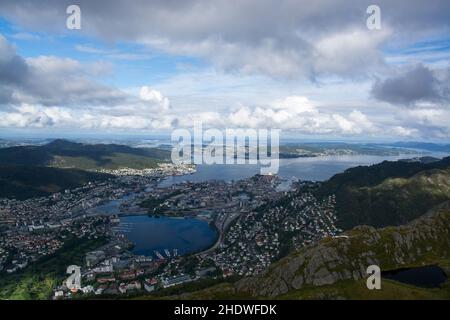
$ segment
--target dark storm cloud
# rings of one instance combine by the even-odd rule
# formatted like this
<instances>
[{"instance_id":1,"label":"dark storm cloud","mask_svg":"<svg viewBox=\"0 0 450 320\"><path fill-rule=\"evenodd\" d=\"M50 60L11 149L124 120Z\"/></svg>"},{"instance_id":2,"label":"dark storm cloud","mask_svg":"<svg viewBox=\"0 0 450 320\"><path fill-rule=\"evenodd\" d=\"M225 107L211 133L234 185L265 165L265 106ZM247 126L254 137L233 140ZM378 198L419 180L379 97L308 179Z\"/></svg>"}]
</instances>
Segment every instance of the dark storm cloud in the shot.
<instances>
[{"instance_id":1,"label":"dark storm cloud","mask_svg":"<svg viewBox=\"0 0 450 320\"><path fill-rule=\"evenodd\" d=\"M25 60L21 57L16 54L14 47L13 48L0 33L0 104L8 103L12 101L13 88L24 85L25 80L29 73L29 70Z\"/></svg>"},{"instance_id":2,"label":"dark storm cloud","mask_svg":"<svg viewBox=\"0 0 450 320\"><path fill-rule=\"evenodd\" d=\"M302 76L312 77L322 74L335 74L343 76L352 76L381 67L380 45L386 40L388 29L398 36L411 37L439 29L450 28L450 2L445 0L423 0L375 1L381 8L384 35L369 32L366 28L366 7L373 4L373 0L352 0L340 1L324 0L310 1L288 0L242 0L238 1L222 0L209 1L195 0L175 1L167 0L137 1L121 0L80 0L76 2L82 9L82 33L95 36L108 41L126 41L139 42L172 53L203 57L224 70L238 70L250 73L262 73L274 76ZM18 24L53 32L65 32L66 7L74 2L70 0L45 0L41 1L20 0L16 1L0 1L0 10L5 17Z\"/></svg>"},{"instance_id":3,"label":"dark storm cloud","mask_svg":"<svg viewBox=\"0 0 450 320\"><path fill-rule=\"evenodd\" d=\"M0 7L2 14L20 24L61 31L65 28L66 6L76 3L82 8L83 28L87 33L100 35L114 39L136 40L149 35L160 36L167 36L173 39L203 39L213 36L219 36L230 42L243 40L251 42L276 36L282 38L293 32L298 32L307 34L329 32L339 28L343 29L351 25L365 23L367 6L375 3L381 7L383 19L391 25L406 33L412 30L449 26L450 2L445 0L399 0L395 1L349 0L342 1L328 0L305 1L293 0L242 0L238 1L222 0L205 1L201 0L114 0L79 0L75 2L71 0L19 0L13 1L1 0Z\"/></svg>"},{"instance_id":4,"label":"dark storm cloud","mask_svg":"<svg viewBox=\"0 0 450 320\"><path fill-rule=\"evenodd\" d=\"M0 83L5 84L14 84L21 85L29 72L28 67L24 59L16 55L8 56L4 55L5 53L0 47Z\"/></svg>"},{"instance_id":5,"label":"dark storm cloud","mask_svg":"<svg viewBox=\"0 0 450 320\"><path fill-rule=\"evenodd\" d=\"M0 33L0 104L19 103L36 103L44 105L74 105L87 104L91 105L124 103L128 99L127 95L116 89L105 86L97 83L89 77L84 70L83 65L71 59L65 59L54 57L40 57L27 60L17 54L15 49Z\"/></svg>"},{"instance_id":6,"label":"dark storm cloud","mask_svg":"<svg viewBox=\"0 0 450 320\"><path fill-rule=\"evenodd\" d=\"M432 103L448 102L449 94L449 86L448 71L442 70L441 73L448 73L440 77L438 73L420 64L400 75L385 79L376 81L372 89L372 94L376 99L393 104L406 105L411 105L418 102L434 102Z\"/></svg>"}]
</instances>

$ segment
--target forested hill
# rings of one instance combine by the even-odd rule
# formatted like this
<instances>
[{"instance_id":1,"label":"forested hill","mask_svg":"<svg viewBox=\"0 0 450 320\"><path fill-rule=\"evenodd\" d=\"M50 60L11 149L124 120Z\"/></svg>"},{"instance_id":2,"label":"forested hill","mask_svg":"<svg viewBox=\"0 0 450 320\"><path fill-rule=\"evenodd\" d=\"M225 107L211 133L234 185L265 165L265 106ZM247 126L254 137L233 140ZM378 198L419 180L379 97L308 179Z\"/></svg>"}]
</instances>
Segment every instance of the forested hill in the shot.
<instances>
[{"instance_id":1,"label":"forested hill","mask_svg":"<svg viewBox=\"0 0 450 320\"><path fill-rule=\"evenodd\" d=\"M334 176L323 184L316 193L319 197L331 194L336 194L336 206L339 224L344 230L363 224L379 227L404 224L418 217L434 206L450 199L450 156L439 161L431 163L396 161L398 162L391 162L386 161L372 166L361 166L349 169L342 173Z\"/></svg>"},{"instance_id":2,"label":"forested hill","mask_svg":"<svg viewBox=\"0 0 450 320\"><path fill-rule=\"evenodd\" d=\"M48 196L54 193L82 186L93 181L103 181L112 177L106 174L85 171L72 169L63 169L47 167L23 166L0 166L0 198L6 198L22 200L34 197Z\"/></svg>"},{"instance_id":3,"label":"forested hill","mask_svg":"<svg viewBox=\"0 0 450 320\"><path fill-rule=\"evenodd\" d=\"M158 163L168 160L170 154L167 150L143 148L133 148L125 145L109 144L84 144L61 140L57 140L42 146L21 146L4 148L0 149L0 198L7 198L26 199L41 196L46 196L56 192L81 186L90 181L96 181L110 178L109 175L92 172L101 169L112 169L125 168L140 169L156 167Z\"/></svg>"},{"instance_id":4,"label":"forested hill","mask_svg":"<svg viewBox=\"0 0 450 320\"><path fill-rule=\"evenodd\" d=\"M56 140L48 144L41 146L24 146L12 147L0 149L0 165L50 166L55 167L85 169L84 170L105 168L110 169L115 169L123 167L138 169L153 167L159 162L169 159L170 154L169 151L155 148L133 148L125 145L109 144L85 144L72 142L64 140Z\"/></svg>"}]
</instances>

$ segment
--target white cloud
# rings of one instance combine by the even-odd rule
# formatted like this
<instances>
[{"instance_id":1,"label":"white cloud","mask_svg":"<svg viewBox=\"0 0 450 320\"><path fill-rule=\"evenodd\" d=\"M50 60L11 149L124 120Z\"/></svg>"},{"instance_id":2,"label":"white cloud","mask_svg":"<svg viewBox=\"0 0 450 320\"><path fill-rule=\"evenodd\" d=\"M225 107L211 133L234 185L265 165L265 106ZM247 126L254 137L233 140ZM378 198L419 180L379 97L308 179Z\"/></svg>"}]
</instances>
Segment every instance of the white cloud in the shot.
<instances>
[{"instance_id":1,"label":"white cloud","mask_svg":"<svg viewBox=\"0 0 450 320\"><path fill-rule=\"evenodd\" d=\"M327 112L322 112L311 103L306 97L298 96L290 96L282 100L275 101L269 107L255 107L257 108L242 107L230 114L228 118L231 126L259 128L276 128L294 131L298 133L311 134L334 134L338 135L371 134L376 132L376 128L362 112L354 110L347 115Z\"/></svg>"},{"instance_id":2,"label":"white cloud","mask_svg":"<svg viewBox=\"0 0 450 320\"><path fill-rule=\"evenodd\" d=\"M301 96L289 96L281 100L278 100L272 103L273 109L278 110L284 110L288 112L293 114L306 113L316 113L317 111L315 106L310 102L308 98Z\"/></svg>"},{"instance_id":3,"label":"white cloud","mask_svg":"<svg viewBox=\"0 0 450 320\"><path fill-rule=\"evenodd\" d=\"M408 128L400 126L395 126L391 128L391 132L396 136L411 138L417 137L419 136L419 132L417 129L413 128Z\"/></svg>"},{"instance_id":4,"label":"white cloud","mask_svg":"<svg viewBox=\"0 0 450 320\"><path fill-rule=\"evenodd\" d=\"M97 56L104 58L122 60L131 60L129 61L138 60L143 60L150 59L152 56L146 53L130 53L121 51L114 48L109 50L101 49L87 45L82 45L78 44L80 45L75 45L75 49L80 52L89 54Z\"/></svg>"},{"instance_id":5,"label":"white cloud","mask_svg":"<svg viewBox=\"0 0 450 320\"><path fill-rule=\"evenodd\" d=\"M362 77L366 76L366 72L375 70L380 71L379 69L384 67L384 63L383 56L379 48L388 38L391 33L387 27L377 32L373 32L366 29L353 29L329 35L318 40L315 44L316 57L313 63L317 74L336 74Z\"/></svg>"},{"instance_id":6,"label":"white cloud","mask_svg":"<svg viewBox=\"0 0 450 320\"><path fill-rule=\"evenodd\" d=\"M414 109L412 110L408 110L407 113L416 123L423 125L448 126L450 129L450 111L443 109Z\"/></svg>"},{"instance_id":7,"label":"white cloud","mask_svg":"<svg viewBox=\"0 0 450 320\"><path fill-rule=\"evenodd\" d=\"M425 35L450 30L449 3L441 0L396 2L381 0L382 16L382 31L368 31L365 26L365 10L370 1L352 0L339 3L329 0L319 0L307 3L302 1L248 0L237 6L226 0L201 1L191 0L174 3L166 1L141 1L137 4L126 1L78 1L83 11L83 27L79 35L91 45L76 45L75 49L91 58L136 60L148 58L147 46L170 60L171 56L163 53L201 58L199 65L161 80L142 83L131 89L119 88L103 84L98 76L111 72L112 65L104 62L84 63L73 59L48 56L25 58L18 55L14 47L0 34L0 93L1 127L58 127L129 130L170 129L176 126L190 127L195 119L213 127L275 127L313 135L330 135L357 136L384 135L412 137L450 137L446 105L426 105L435 91L426 90L427 80L411 84L411 74L396 76L396 68L385 65L384 58L402 59L386 49L399 39L400 46L413 43ZM55 16L66 17L64 9L57 0L30 1L19 0L12 2L0 1L0 10L7 20L20 25L20 30L47 31L53 34L68 32ZM368 99L374 73L382 79L378 96L392 105ZM448 75L442 67L432 69L433 78L440 83L448 84ZM413 101L415 110L400 109L396 106ZM133 43L138 51L126 52L128 43ZM411 55L422 59L426 51ZM106 40L107 46L99 45L98 39ZM445 51L439 60L448 62ZM395 86L394 93L387 90Z\"/></svg>"},{"instance_id":8,"label":"white cloud","mask_svg":"<svg viewBox=\"0 0 450 320\"><path fill-rule=\"evenodd\" d=\"M11 35L10 37L17 40L32 41L36 41L41 39L41 37L39 35L31 33L23 32L19 32Z\"/></svg>"},{"instance_id":9,"label":"white cloud","mask_svg":"<svg viewBox=\"0 0 450 320\"><path fill-rule=\"evenodd\" d=\"M142 100L150 102L156 104L161 107L163 111L166 111L170 109L170 103L168 98L163 96L160 92L151 88L147 86L143 86L140 91L140 97Z\"/></svg>"},{"instance_id":10,"label":"white cloud","mask_svg":"<svg viewBox=\"0 0 450 320\"><path fill-rule=\"evenodd\" d=\"M301 96L289 96L284 99L280 99L266 105L250 107L246 106L239 106L226 113L221 113L213 111L193 112L184 112L174 109L167 109L163 112L163 105L155 105L146 100L140 109L133 108L134 113L129 113L129 106L118 106L110 108L84 108L78 109L25 104L16 107L12 110L0 112L0 127L33 128L51 128L130 131L153 131L170 130L180 127L189 129L193 127L195 122L201 122L205 128L274 128L293 133L319 136L352 137L359 138L363 137L408 138L450 138L450 127L448 111L432 109L411 110L407 113L400 113L388 123L383 119L370 118L367 114L355 109L350 112L337 113L331 110L321 110L305 97ZM154 113L155 108L161 110ZM164 98L157 100L161 102Z\"/></svg>"},{"instance_id":11,"label":"white cloud","mask_svg":"<svg viewBox=\"0 0 450 320\"><path fill-rule=\"evenodd\" d=\"M109 104L115 105L126 102L130 97L120 90L102 84L95 80L96 76L109 72L109 65L101 62L95 63L83 64L74 59L51 56L40 56L26 59L17 54L15 48L7 42L4 37L0 34L0 92L6 92L0 102L18 105L25 103L52 106L62 105L66 107L70 106L77 107L85 105L95 106Z\"/></svg>"}]
</instances>

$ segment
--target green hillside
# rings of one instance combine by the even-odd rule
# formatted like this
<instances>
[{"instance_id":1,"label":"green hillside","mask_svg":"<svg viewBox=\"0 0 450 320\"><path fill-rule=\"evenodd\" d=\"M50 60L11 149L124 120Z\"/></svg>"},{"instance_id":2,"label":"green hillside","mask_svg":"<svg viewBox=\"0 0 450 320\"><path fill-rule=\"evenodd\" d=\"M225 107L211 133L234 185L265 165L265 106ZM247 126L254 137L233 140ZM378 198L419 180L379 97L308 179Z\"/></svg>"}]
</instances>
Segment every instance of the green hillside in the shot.
<instances>
[{"instance_id":1,"label":"green hillside","mask_svg":"<svg viewBox=\"0 0 450 320\"><path fill-rule=\"evenodd\" d=\"M156 167L158 163L166 161L170 154L168 150L138 148L134 148L122 145L110 144L99 144L93 145L77 143L64 140L57 140L42 146L26 146L12 147L0 149L0 198L6 198L27 199L33 197L46 196L56 192L81 186L91 181L109 179L109 175L92 172L93 170L126 168L139 169Z\"/></svg>"},{"instance_id":2,"label":"green hillside","mask_svg":"<svg viewBox=\"0 0 450 320\"><path fill-rule=\"evenodd\" d=\"M48 164L51 166L61 168L75 168L84 170L103 169L115 169L124 168L141 169L157 167L158 163L163 161L155 158L140 155L125 153L113 153L110 155L104 156L98 160L89 157L79 156L54 156L53 161Z\"/></svg>"},{"instance_id":3,"label":"green hillside","mask_svg":"<svg viewBox=\"0 0 450 320\"><path fill-rule=\"evenodd\" d=\"M76 143L64 140L56 140L46 145L40 146L27 146L13 147L0 149L0 165L46 166L65 168L74 168L87 170L91 170L105 168L105 169L130 168L136 169L151 168L155 166L159 162L168 160L170 155L170 151L153 148L134 148L122 145L112 144L86 144Z\"/></svg>"},{"instance_id":4,"label":"green hillside","mask_svg":"<svg viewBox=\"0 0 450 320\"><path fill-rule=\"evenodd\" d=\"M444 285L444 288L421 288L398 282L385 279L382 282L382 290L368 290L366 286L366 280L362 279L358 281L340 281L334 284L320 287L316 287L300 290L293 290L284 295L276 298L279 299L295 300L339 299L364 300L432 300L450 299L450 284Z\"/></svg>"},{"instance_id":5,"label":"green hillside","mask_svg":"<svg viewBox=\"0 0 450 320\"><path fill-rule=\"evenodd\" d=\"M0 166L0 198L15 198L21 200L33 197L47 196L53 193L62 191L68 189L79 187L86 184L91 181L101 181L111 178L110 175L92 172L88 172L74 169L63 169L47 167L21 166Z\"/></svg>"},{"instance_id":6,"label":"green hillside","mask_svg":"<svg viewBox=\"0 0 450 320\"><path fill-rule=\"evenodd\" d=\"M3 271L0 275L0 300L4 299L21 300L45 300L51 298L53 288L67 277L66 271L68 266L73 264L80 265L83 263L86 253L95 249L107 242L105 238L92 239L80 238L72 238L65 242L63 247L51 255L44 257L35 263L16 273L12 274L7 274Z\"/></svg>"},{"instance_id":7,"label":"green hillside","mask_svg":"<svg viewBox=\"0 0 450 320\"><path fill-rule=\"evenodd\" d=\"M400 225L408 222L420 216L435 205L450 199L450 158L445 158L440 161L426 164L418 162L386 162L368 167L362 166L349 169L343 173L334 176L323 184L317 192L317 196L325 196L331 194L336 194L336 206L339 226L344 229L348 229L358 225L365 224L377 227L392 225Z\"/></svg>"}]
</instances>

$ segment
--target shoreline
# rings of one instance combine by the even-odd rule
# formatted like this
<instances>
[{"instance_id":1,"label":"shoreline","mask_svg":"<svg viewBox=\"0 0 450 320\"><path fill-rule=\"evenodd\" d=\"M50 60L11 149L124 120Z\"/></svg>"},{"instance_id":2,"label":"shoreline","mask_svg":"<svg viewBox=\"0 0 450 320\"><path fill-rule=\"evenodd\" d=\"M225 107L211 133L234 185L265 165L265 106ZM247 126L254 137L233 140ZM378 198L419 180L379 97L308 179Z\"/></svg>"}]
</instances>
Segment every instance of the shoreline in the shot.
<instances>
[{"instance_id":1,"label":"shoreline","mask_svg":"<svg viewBox=\"0 0 450 320\"><path fill-rule=\"evenodd\" d=\"M222 226L223 230L216 226L215 220L211 220L200 217L196 215L174 215L174 216L162 214L158 215L152 215L145 210L141 211L124 212L114 213L120 218L125 217L138 216L142 216L146 215L153 218L162 217L174 219L196 219L202 221L207 222L209 227L213 230L215 234L215 238L213 242L202 249L180 256L199 255L197 256L205 255L219 247L223 241L227 230L230 225L234 220L240 216L240 214L233 217ZM191 172L181 175L175 175L167 176L161 179L158 183L158 185L169 179L173 178L182 177L188 177L193 175L198 172L196 169L196 172ZM335 156L326 155L326 156L313 157L316 158L331 158ZM360 155L338 155L339 158L343 157L354 156L362 156ZM406 156L411 156L411 154L406 154L400 153L401 155ZM399 159L395 160L386 160L389 161L398 161ZM101 214L108 215L108 213L99 213ZM378 156L381 158L386 156ZM393 157L399 157L399 155ZM129 196L130 194L125 195Z\"/></svg>"},{"instance_id":2,"label":"shoreline","mask_svg":"<svg viewBox=\"0 0 450 320\"><path fill-rule=\"evenodd\" d=\"M160 216L167 219L181 220L188 219L194 219L203 222L207 223L209 228L213 231L215 235L214 240L208 245L204 248L197 250L192 251L192 252L181 255L181 254L176 257L178 258L195 255L199 255L211 250L211 248L215 247L221 242L222 234L212 221L209 221L196 216L177 216L179 217L164 216ZM150 218L159 219L153 216L148 216L148 214L131 213L123 215L119 214L119 218L124 217L136 217L147 216ZM122 235L131 243L135 246L135 243L129 239L125 233L117 232ZM154 255L144 255L144 256L148 256L150 257ZM131 252L135 255L137 254Z\"/></svg>"}]
</instances>

